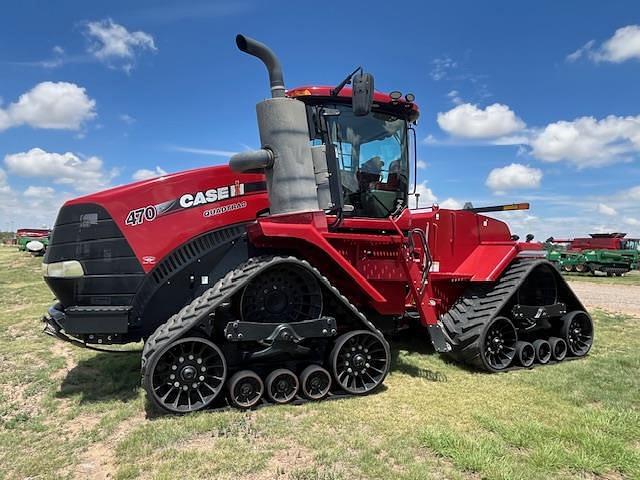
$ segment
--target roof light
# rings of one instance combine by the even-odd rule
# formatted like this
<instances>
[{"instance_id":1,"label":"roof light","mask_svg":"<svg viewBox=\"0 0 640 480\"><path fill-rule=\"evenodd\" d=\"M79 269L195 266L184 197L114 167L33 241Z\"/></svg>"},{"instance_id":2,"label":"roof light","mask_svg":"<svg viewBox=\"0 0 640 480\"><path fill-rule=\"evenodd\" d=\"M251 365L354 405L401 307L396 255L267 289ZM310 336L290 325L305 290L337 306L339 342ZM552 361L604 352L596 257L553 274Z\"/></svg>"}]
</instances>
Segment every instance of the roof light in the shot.
<instances>
[{"instance_id":1,"label":"roof light","mask_svg":"<svg viewBox=\"0 0 640 480\"><path fill-rule=\"evenodd\" d=\"M405 100L410 103L414 102L415 98L415 95L411 93L407 93L405 96Z\"/></svg>"},{"instance_id":2,"label":"roof light","mask_svg":"<svg viewBox=\"0 0 640 480\"><path fill-rule=\"evenodd\" d=\"M400 99L402 97L402 93L399 91L393 91L389 93L389 97L394 101L396 101Z\"/></svg>"},{"instance_id":3,"label":"roof light","mask_svg":"<svg viewBox=\"0 0 640 480\"><path fill-rule=\"evenodd\" d=\"M295 90L290 93L290 96L293 97L304 96L308 96L312 95L311 91L309 89L306 89L302 90Z\"/></svg>"}]
</instances>

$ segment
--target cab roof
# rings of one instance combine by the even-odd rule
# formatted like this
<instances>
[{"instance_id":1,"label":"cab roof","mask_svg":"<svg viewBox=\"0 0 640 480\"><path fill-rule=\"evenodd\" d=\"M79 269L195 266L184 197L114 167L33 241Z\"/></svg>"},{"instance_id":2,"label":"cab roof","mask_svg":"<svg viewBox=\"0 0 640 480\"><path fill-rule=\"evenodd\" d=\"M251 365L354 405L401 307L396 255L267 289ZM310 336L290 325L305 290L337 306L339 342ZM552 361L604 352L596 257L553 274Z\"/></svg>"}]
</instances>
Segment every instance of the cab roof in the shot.
<instances>
[{"instance_id":1,"label":"cab roof","mask_svg":"<svg viewBox=\"0 0 640 480\"><path fill-rule=\"evenodd\" d=\"M351 87L345 86L336 97L331 94L335 86L301 86L287 90L286 95L291 98L297 98L304 101L306 98L321 101L330 99L336 102L343 103L348 103L352 96L352 91ZM403 98L394 101L389 94L377 91L374 91L373 100L374 104L373 108L392 112L405 118L411 122L416 121L419 116L419 110L418 105L412 102L408 102Z\"/></svg>"}]
</instances>

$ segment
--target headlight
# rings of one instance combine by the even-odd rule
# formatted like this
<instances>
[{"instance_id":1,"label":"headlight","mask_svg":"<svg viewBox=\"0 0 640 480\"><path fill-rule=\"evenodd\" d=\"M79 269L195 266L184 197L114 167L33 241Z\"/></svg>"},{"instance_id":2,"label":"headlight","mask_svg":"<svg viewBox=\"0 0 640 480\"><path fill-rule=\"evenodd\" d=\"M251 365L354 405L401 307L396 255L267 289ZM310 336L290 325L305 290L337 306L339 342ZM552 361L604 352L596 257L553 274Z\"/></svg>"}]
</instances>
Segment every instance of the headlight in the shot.
<instances>
[{"instance_id":1,"label":"headlight","mask_svg":"<svg viewBox=\"0 0 640 480\"><path fill-rule=\"evenodd\" d=\"M43 277L68 278L76 278L84 276L83 266L76 260L69 260L71 261L66 261L47 264L45 263L42 264Z\"/></svg>"}]
</instances>

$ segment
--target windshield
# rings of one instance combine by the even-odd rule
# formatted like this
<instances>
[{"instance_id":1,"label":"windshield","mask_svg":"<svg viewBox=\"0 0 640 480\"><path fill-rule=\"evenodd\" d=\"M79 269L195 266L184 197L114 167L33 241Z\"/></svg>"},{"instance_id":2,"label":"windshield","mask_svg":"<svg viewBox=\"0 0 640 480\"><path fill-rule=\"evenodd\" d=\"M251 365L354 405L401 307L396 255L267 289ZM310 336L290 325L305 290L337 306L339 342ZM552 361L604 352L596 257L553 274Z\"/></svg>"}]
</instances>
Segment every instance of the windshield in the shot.
<instances>
[{"instance_id":1,"label":"windshield","mask_svg":"<svg viewBox=\"0 0 640 480\"><path fill-rule=\"evenodd\" d=\"M629 250L640 250L640 240L636 239L632 240L626 240L624 243L624 249Z\"/></svg>"},{"instance_id":2,"label":"windshield","mask_svg":"<svg viewBox=\"0 0 640 480\"><path fill-rule=\"evenodd\" d=\"M382 218L389 216L400 206L406 205L407 199L409 171L407 149L407 128L406 121L390 115L373 112L363 117L356 117L349 106L337 105L331 107L340 111L339 115L328 117L327 122L330 139L335 148L341 180L344 204L354 206L353 216Z\"/></svg>"}]
</instances>

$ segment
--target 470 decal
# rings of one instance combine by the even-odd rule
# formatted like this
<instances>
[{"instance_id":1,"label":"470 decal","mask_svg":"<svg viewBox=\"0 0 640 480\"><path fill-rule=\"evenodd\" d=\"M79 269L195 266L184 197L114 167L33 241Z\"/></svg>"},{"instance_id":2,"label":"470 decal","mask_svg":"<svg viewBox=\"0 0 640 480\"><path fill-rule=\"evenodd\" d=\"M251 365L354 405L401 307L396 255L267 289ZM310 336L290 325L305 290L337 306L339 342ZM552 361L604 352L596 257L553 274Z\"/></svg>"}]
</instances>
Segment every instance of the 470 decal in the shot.
<instances>
[{"instance_id":1,"label":"470 decal","mask_svg":"<svg viewBox=\"0 0 640 480\"><path fill-rule=\"evenodd\" d=\"M153 221L157 215L157 211L155 206L146 206L146 207L135 209L130 211L127 216L125 221L126 225L133 226L141 224L146 221Z\"/></svg>"}]
</instances>

